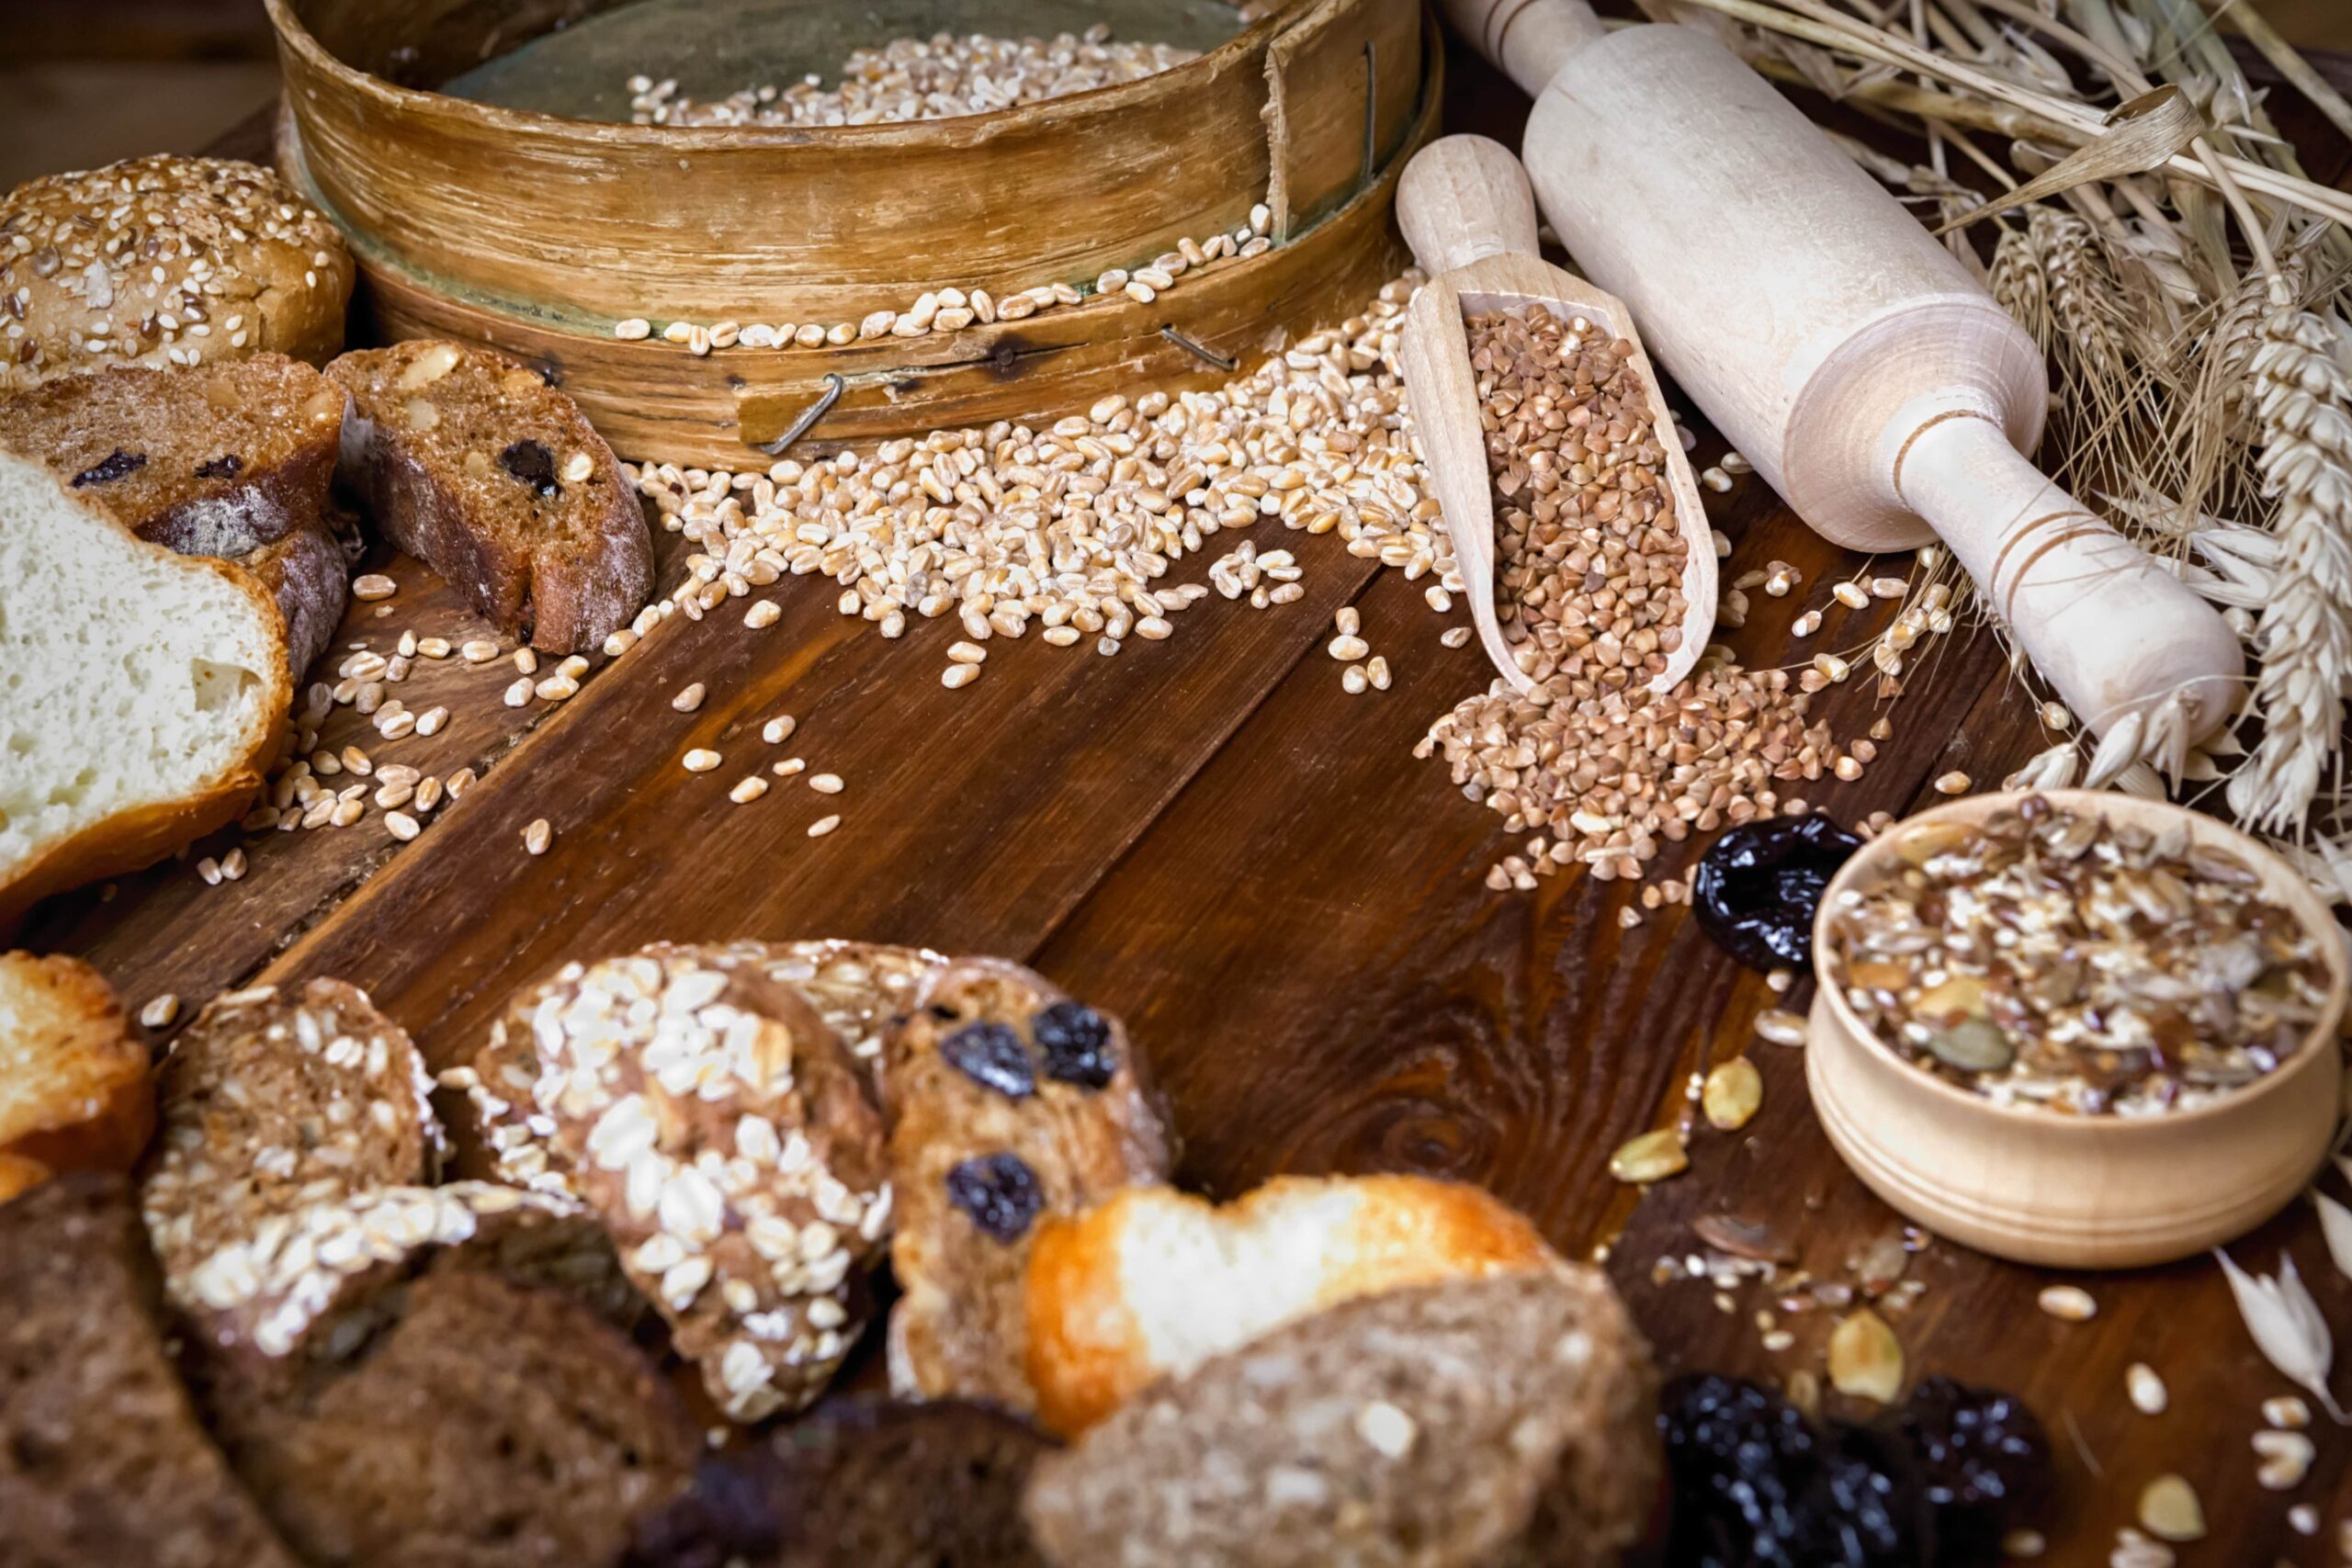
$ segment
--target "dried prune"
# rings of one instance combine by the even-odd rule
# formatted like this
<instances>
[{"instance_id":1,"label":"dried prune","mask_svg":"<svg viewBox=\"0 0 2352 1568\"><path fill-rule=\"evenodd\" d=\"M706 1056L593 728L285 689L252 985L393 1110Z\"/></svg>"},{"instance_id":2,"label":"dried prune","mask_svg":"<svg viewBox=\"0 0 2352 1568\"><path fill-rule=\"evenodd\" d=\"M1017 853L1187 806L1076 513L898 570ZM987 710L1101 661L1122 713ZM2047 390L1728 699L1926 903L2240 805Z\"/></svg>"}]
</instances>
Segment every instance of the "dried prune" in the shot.
<instances>
[{"instance_id":1,"label":"dried prune","mask_svg":"<svg viewBox=\"0 0 2352 1568\"><path fill-rule=\"evenodd\" d=\"M1044 1055L1048 1077L1091 1089L1105 1088L1117 1070L1118 1063L1108 1021L1095 1010L1076 1000L1063 1000L1041 1010L1033 1021L1032 1031Z\"/></svg>"},{"instance_id":2,"label":"dried prune","mask_svg":"<svg viewBox=\"0 0 2352 1568\"><path fill-rule=\"evenodd\" d=\"M1812 1423L1778 1392L1755 1382L1709 1374L1679 1378L1663 1391L1660 1418L1667 1468L1676 1494L1666 1562L1692 1568L1797 1567L1797 1561L1780 1550L1795 1520L1796 1502L1810 1481L1820 1442Z\"/></svg>"},{"instance_id":3,"label":"dried prune","mask_svg":"<svg viewBox=\"0 0 2352 1568\"><path fill-rule=\"evenodd\" d=\"M1032 1168L1013 1153L1002 1152L965 1159L950 1169L944 1181L950 1203L968 1215L983 1233L1007 1245L1024 1235L1044 1205L1044 1192Z\"/></svg>"},{"instance_id":4,"label":"dried prune","mask_svg":"<svg viewBox=\"0 0 2352 1568\"><path fill-rule=\"evenodd\" d=\"M243 468L243 461L240 456L231 453L207 461L197 468L196 477L202 479L227 479L235 477Z\"/></svg>"},{"instance_id":5,"label":"dried prune","mask_svg":"<svg viewBox=\"0 0 2352 1568\"><path fill-rule=\"evenodd\" d=\"M1724 951L1754 969L1801 968L1810 961L1813 923L1823 894L1838 867L1861 847L1861 840L1817 812L1804 817L1744 825L1724 832L1702 857L1692 883L1691 900L1701 926Z\"/></svg>"},{"instance_id":6,"label":"dried prune","mask_svg":"<svg viewBox=\"0 0 2352 1568\"><path fill-rule=\"evenodd\" d=\"M551 498L560 493L561 486L558 480L552 455L545 446L536 440L527 438L510 445L500 453L500 465L513 477L532 489L542 498Z\"/></svg>"},{"instance_id":7,"label":"dried prune","mask_svg":"<svg viewBox=\"0 0 2352 1568\"><path fill-rule=\"evenodd\" d=\"M2046 1437L2038 1417L2012 1394L1966 1386L1944 1376L1923 1380L1913 1391L1897 1418L1897 1427L1915 1452L1931 1502L1939 1509L1983 1510L1997 1515L1999 1523L2036 1499L2048 1478L2050 1458Z\"/></svg>"},{"instance_id":8,"label":"dried prune","mask_svg":"<svg viewBox=\"0 0 2352 1568\"><path fill-rule=\"evenodd\" d=\"M74 476L71 481L72 488L78 489L119 479L143 468L148 460L146 455L116 448L109 456Z\"/></svg>"},{"instance_id":9,"label":"dried prune","mask_svg":"<svg viewBox=\"0 0 2352 1568\"><path fill-rule=\"evenodd\" d=\"M973 1022L947 1036L939 1046L941 1057L978 1083L1010 1099L1022 1099L1035 1093L1035 1072L1024 1045L1014 1030L1001 1022Z\"/></svg>"}]
</instances>

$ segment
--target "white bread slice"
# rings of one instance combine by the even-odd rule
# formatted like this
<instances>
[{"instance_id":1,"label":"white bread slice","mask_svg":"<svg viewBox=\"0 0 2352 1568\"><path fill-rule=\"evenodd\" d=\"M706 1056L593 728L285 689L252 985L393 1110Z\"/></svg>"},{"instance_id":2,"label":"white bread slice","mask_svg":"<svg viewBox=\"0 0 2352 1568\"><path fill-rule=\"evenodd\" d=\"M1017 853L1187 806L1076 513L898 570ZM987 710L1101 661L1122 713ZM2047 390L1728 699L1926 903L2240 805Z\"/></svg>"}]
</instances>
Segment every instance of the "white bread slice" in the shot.
<instances>
[{"instance_id":1,"label":"white bread slice","mask_svg":"<svg viewBox=\"0 0 2352 1568\"><path fill-rule=\"evenodd\" d=\"M143 866L241 814L261 783L291 696L283 619L266 591L243 568L146 543L74 498L44 466L0 456L0 931L39 897L98 877Z\"/></svg>"},{"instance_id":2,"label":"white bread slice","mask_svg":"<svg viewBox=\"0 0 2352 1568\"><path fill-rule=\"evenodd\" d=\"M0 953L0 1202L65 1169L130 1170L154 1127L154 1100L147 1047L134 1034L115 992L95 970L73 957Z\"/></svg>"},{"instance_id":3,"label":"white bread slice","mask_svg":"<svg viewBox=\"0 0 2352 1568\"><path fill-rule=\"evenodd\" d=\"M1165 1186L1131 1187L1080 1215L1051 1219L1038 1231L1026 1279L1026 1371L1037 1393L1039 1419L1049 1430L1073 1437L1161 1375L1180 1374L1297 1318L1353 1298L1439 1280L1559 1264L1531 1222L1478 1188L1408 1174L1351 1178L1277 1178L1223 1208Z\"/></svg>"}]
</instances>

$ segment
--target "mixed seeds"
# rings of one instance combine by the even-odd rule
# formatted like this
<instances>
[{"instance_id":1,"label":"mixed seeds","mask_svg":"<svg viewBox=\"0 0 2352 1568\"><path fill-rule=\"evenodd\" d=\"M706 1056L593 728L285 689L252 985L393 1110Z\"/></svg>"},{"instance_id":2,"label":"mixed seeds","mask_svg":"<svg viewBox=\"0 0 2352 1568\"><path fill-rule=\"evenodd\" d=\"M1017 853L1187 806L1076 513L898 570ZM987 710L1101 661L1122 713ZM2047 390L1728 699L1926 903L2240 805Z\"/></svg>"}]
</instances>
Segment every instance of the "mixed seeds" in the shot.
<instances>
[{"instance_id":1,"label":"mixed seeds","mask_svg":"<svg viewBox=\"0 0 2352 1568\"><path fill-rule=\"evenodd\" d=\"M2032 1103L2082 1114L2143 1114L2195 1106L2263 1077L2295 1053L2324 1013L2330 976L2316 934L2264 894L2256 869L2223 849L2059 807L2036 795L1978 823L1921 823L1893 841L1902 869L1870 887L1844 892L1831 911L1830 974L1861 1018L1910 1061L2001 1103Z\"/></svg>"}]
</instances>

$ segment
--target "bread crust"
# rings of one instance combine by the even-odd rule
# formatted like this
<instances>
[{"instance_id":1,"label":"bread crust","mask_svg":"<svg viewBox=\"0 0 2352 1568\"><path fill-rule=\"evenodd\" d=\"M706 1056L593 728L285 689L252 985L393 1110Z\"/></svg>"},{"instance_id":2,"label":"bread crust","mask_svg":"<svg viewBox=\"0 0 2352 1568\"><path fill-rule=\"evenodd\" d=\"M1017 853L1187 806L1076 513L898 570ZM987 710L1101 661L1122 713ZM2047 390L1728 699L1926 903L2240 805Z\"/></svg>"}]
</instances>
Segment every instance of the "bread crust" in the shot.
<instances>
[{"instance_id":1,"label":"bread crust","mask_svg":"<svg viewBox=\"0 0 2352 1568\"><path fill-rule=\"evenodd\" d=\"M154 1125L154 1098L147 1048L136 1034L111 987L91 967L72 957L0 953L0 988L39 992L31 1004L61 1025L40 1061L27 1062L17 1080L0 1089L0 1202L56 1174L77 1169L129 1170L145 1146ZM33 1078L45 1068L51 1076L48 1099L38 1099Z\"/></svg>"},{"instance_id":2,"label":"bread crust","mask_svg":"<svg viewBox=\"0 0 2352 1568\"><path fill-rule=\"evenodd\" d=\"M1560 1261L1532 1223L1478 1187L1413 1175L1391 1174L1354 1178L1278 1177L1222 1207L1166 1187L1133 1187L1077 1216L1049 1218L1039 1229L1026 1279L1027 1333L1024 1362L1043 1426L1070 1437L1104 1417L1156 1378L1189 1370L1200 1354L1235 1348L1289 1319L1257 1310L1268 1280L1230 1281L1213 1271L1171 1280L1133 1278L1124 1240L1128 1228L1157 1218L1244 1238L1294 1206L1306 1216L1331 1208L1330 1222L1307 1250L1285 1251L1269 1261L1297 1275L1281 1298L1310 1312L1364 1295L1444 1280L1555 1265ZM1178 1365L1153 1340L1138 1312L1137 1291L1185 1296L1173 1309L1187 1317L1192 1359ZM1340 1209L1316 1201L1342 1193L1357 1201ZM1304 1245L1284 1231L1286 1246Z\"/></svg>"},{"instance_id":3,"label":"bread crust","mask_svg":"<svg viewBox=\"0 0 2352 1568\"><path fill-rule=\"evenodd\" d=\"M322 520L300 527L240 560L269 592L285 625L288 671L292 683L298 687L310 668L331 644L348 605L349 570L341 543L327 524Z\"/></svg>"},{"instance_id":4,"label":"bread crust","mask_svg":"<svg viewBox=\"0 0 2352 1568\"><path fill-rule=\"evenodd\" d=\"M173 556L186 570L217 574L253 604L264 625L271 627L276 658L264 660L254 674L267 683L233 760L216 775L181 797L146 804L118 812L42 849L12 870L0 871L0 935L10 931L40 898L113 874L141 869L243 816L262 787L288 719L292 694L283 618L275 602L254 576L235 564L204 557ZM115 527L112 521L84 508L92 526Z\"/></svg>"},{"instance_id":5,"label":"bread crust","mask_svg":"<svg viewBox=\"0 0 2352 1568\"><path fill-rule=\"evenodd\" d=\"M21 297L24 333L0 357L0 392L32 387L60 376L109 365L191 365L272 350L320 364L340 348L355 273L348 248L334 226L268 169L237 161L156 155L124 161L98 170L37 177L0 197L0 234L29 241L29 248L0 255L0 291Z\"/></svg>"}]
</instances>

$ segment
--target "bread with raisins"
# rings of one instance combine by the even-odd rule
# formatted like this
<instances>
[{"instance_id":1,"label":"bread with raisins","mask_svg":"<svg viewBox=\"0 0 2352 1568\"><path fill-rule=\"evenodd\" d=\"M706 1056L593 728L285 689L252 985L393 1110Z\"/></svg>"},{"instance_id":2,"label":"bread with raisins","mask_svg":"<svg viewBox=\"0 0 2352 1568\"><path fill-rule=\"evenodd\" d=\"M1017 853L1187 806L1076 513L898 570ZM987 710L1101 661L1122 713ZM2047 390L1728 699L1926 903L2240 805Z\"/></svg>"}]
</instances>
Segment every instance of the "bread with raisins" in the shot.
<instances>
[{"instance_id":1,"label":"bread with raisins","mask_svg":"<svg viewBox=\"0 0 2352 1568\"><path fill-rule=\"evenodd\" d=\"M650 544L642 512L612 452L573 402L533 370L492 352L436 339L344 355L327 369L352 395L354 411L344 430L341 471L376 527L398 547L427 562L486 619L547 652L593 651L641 608L653 582Z\"/></svg>"},{"instance_id":2,"label":"bread with raisins","mask_svg":"<svg viewBox=\"0 0 2352 1568\"><path fill-rule=\"evenodd\" d=\"M897 1222L890 1257L903 1294L889 1317L888 1362L894 1391L906 1397L987 1399L1025 1415L1036 1403L1025 1369L1025 1278L1037 1224L1047 1216L1075 1214L1131 1184L1165 1180L1174 1158L1173 1145L1143 1065L1118 1021L1069 998L1034 972L1001 959L963 959L931 971L884 1043L882 1068Z\"/></svg>"}]
</instances>

